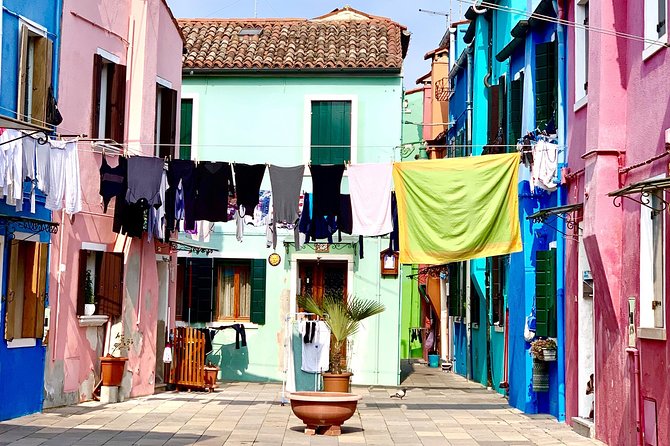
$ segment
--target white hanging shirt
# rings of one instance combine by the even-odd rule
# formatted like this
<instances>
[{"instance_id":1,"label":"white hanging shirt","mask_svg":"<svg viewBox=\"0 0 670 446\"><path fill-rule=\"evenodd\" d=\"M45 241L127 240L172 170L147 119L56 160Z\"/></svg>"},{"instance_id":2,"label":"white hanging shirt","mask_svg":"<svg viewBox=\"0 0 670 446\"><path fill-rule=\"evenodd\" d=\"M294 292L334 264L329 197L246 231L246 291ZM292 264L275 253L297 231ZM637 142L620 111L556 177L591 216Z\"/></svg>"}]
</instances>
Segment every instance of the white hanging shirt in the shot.
<instances>
[{"instance_id":1,"label":"white hanging shirt","mask_svg":"<svg viewBox=\"0 0 670 446\"><path fill-rule=\"evenodd\" d=\"M2 183L3 191L7 204L16 206L17 211L22 211L23 189L23 136L22 132L8 128L2 135L4 142L8 141L12 141L1 146L3 162L1 163L4 176L4 180Z\"/></svg>"},{"instance_id":2,"label":"white hanging shirt","mask_svg":"<svg viewBox=\"0 0 670 446\"><path fill-rule=\"evenodd\" d=\"M317 373L329 370L329 359L330 341L331 333L324 321L301 321L300 331L302 342L302 364L301 369L306 372L313 373ZM310 324L316 324L314 335L310 343L305 343L305 335Z\"/></svg>"},{"instance_id":3,"label":"white hanging shirt","mask_svg":"<svg viewBox=\"0 0 670 446\"><path fill-rule=\"evenodd\" d=\"M371 236L376 236L388 234L393 230L391 211L391 195L393 182L392 177L392 163L375 163L371 164L363 164L351 165L347 168L352 211L352 231L354 235Z\"/></svg>"},{"instance_id":4,"label":"white hanging shirt","mask_svg":"<svg viewBox=\"0 0 670 446\"><path fill-rule=\"evenodd\" d=\"M82 207L79 162L77 145L76 141L51 141L52 147L50 151L49 170L49 186L50 192L47 197L45 207L50 210L57 211L63 208L63 200L66 213L71 215L81 211Z\"/></svg>"}]
</instances>

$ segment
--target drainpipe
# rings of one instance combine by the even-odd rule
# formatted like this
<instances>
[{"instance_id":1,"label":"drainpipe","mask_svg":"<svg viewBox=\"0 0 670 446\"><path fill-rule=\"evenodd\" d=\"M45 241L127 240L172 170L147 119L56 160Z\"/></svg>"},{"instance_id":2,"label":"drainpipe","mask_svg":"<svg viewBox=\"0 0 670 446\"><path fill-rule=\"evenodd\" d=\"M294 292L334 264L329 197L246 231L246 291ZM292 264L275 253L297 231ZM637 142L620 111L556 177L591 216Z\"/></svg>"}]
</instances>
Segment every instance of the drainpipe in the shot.
<instances>
[{"instance_id":1,"label":"drainpipe","mask_svg":"<svg viewBox=\"0 0 670 446\"><path fill-rule=\"evenodd\" d=\"M636 348L627 348L626 352L633 355L634 363L635 387L635 391L637 400L636 411L636 428L637 432L636 439L636 446L643 446L643 436L641 420L643 416L643 405L641 395L640 365L639 350Z\"/></svg>"},{"instance_id":2,"label":"drainpipe","mask_svg":"<svg viewBox=\"0 0 670 446\"><path fill-rule=\"evenodd\" d=\"M473 131L472 133L473 121L473 84L474 78L473 67L474 40L467 46L467 86L466 109L467 113L466 117L467 121L466 125L467 145L470 146L470 151L472 151ZM470 261L465 261L466 289L466 377L468 380L472 378L471 349L471 328L470 307L471 303L470 274Z\"/></svg>"},{"instance_id":3,"label":"drainpipe","mask_svg":"<svg viewBox=\"0 0 670 446\"><path fill-rule=\"evenodd\" d=\"M558 390L557 394L558 406L558 421L564 421L566 416L565 401L565 300L565 238L557 235L557 259L556 266L557 274L556 289L557 305L557 343L558 365L557 372ZM559 59L558 68L558 108L557 113L558 143L564 150L560 152L558 169L567 162L566 131L567 115L565 106L567 102L566 93L567 78L566 74L567 60L565 25L557 24L558 55ZM566 204L564 186L557 188L557 207ZM558 17L562 17L566 13L561 6L562 1L558 0L557 4L558 10ZM558 229L565 232L565 223L564 219L560 219Z\"/></svg>"}]
</instances>

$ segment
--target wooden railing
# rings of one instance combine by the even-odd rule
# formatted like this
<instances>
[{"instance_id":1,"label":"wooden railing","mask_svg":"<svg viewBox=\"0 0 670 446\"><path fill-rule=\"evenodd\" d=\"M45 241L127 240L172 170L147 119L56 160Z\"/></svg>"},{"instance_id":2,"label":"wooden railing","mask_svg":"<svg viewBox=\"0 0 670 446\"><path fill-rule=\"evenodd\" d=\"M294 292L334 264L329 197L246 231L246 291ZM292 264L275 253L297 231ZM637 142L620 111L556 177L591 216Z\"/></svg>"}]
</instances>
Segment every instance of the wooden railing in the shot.
<instances>
[{"instance_id":1,"label":"wooden railing","mask_svg":"<svg viewBox=\"0 0 670 446\"><path fill-rule=\"evenodd\" d=\"M173 360L170 373L170 383L177 387L202 388L206 388L205 377L205 338L204 334L193 328L187 327L178 327L172 330L173 336Z\"/></svg>"}]
</instances>

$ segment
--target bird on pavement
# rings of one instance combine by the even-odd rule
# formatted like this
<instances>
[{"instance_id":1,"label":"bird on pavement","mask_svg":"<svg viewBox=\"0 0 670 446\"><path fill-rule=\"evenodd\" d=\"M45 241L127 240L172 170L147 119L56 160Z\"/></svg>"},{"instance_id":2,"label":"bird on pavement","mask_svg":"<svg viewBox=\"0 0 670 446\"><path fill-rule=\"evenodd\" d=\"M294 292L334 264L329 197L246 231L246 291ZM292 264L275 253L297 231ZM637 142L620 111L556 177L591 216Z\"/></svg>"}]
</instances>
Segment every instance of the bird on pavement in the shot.
<instances>
[{"instance_id":1,"label":"bird on pavement","mask_svg":"<svg viewBox=\"0 0 670 446\"><path fill-rule=\"evenodd\" d=\"M398 398L402 400L406 395L407 394L407 390L406 388L402 388L395 393L395 394L390 396L390 398Z\"/></svg>"}]
</instances>

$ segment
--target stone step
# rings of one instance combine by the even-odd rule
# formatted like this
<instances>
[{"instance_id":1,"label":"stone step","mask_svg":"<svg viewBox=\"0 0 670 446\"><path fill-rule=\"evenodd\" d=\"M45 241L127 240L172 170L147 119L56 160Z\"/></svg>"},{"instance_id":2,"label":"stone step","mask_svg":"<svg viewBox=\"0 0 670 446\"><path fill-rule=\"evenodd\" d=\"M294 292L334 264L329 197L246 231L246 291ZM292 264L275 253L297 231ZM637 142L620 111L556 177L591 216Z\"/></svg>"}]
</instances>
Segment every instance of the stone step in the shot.
<instances>
[{"instance_id":1,"label":"stone step","mask_svg":"<svg viewBox=\"0 0 670 446\"><path fill-rule=\"evenodd\" d=\"M575 432L587 438L595 438L595 431L594 424L593 420L580 417L572 417L572 427Z\"/></svg>"}]
</instances>

